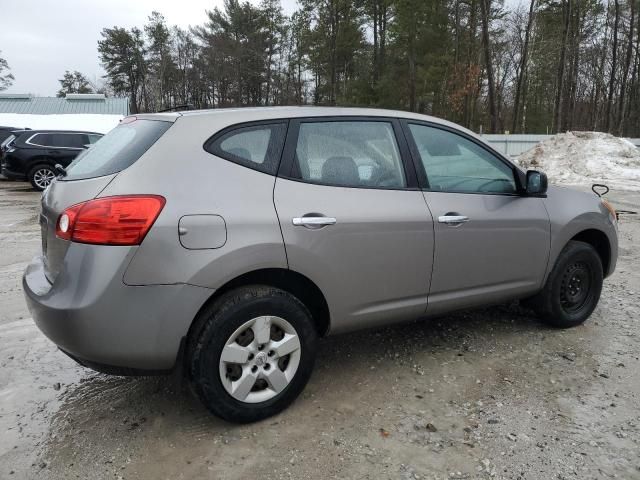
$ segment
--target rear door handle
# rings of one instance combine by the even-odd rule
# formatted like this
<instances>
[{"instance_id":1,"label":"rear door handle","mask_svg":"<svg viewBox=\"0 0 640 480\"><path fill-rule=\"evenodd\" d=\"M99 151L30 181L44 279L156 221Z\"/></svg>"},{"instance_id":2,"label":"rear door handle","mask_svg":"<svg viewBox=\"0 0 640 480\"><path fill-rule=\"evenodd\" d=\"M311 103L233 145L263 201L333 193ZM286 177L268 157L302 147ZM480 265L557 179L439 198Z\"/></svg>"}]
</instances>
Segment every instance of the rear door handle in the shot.
<instances>
[{"instance_id":1,"label":"rear door handle","mask_svg":"<svg viewBox=\"0 0 640 480\"><path fill-rule=\"evenodd\" d=\"M439 216L438 219L439 223L442 223L450 225L457 225L463 223L465 223L469 221L469 217L462 215L442 215L444 216Z\"/></svg>"},{"instance_id":2,"label":"rear door handle","mask_svg":"<svg viewBox=\"0 0 640 480\"><path fill-rule=\"evenodd\" d=\"M301 217L295 217L291 220L294 226L303 226L312 228L315 227L320 227L324 226L333 225L337 223L337 219L332 217L318 216L305 216Z\"/></svg>"}]
</instances>

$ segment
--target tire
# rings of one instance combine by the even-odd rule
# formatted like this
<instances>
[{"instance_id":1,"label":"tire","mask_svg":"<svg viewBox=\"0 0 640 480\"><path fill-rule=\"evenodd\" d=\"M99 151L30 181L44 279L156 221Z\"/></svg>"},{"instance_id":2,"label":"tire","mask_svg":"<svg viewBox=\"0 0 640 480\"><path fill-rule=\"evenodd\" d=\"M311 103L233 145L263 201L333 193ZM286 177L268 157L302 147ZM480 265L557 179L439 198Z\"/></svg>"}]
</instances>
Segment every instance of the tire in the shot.
<instances>
[{"instance_id":1,"label":"tire","mask_svg":"<svg viewBox=\"0 0 640 480\"><path fill-rule=\"evenodd\" d=\"M603 269L600 257L594 248L587 243L576 241L570 241L561 252L550 274L542 291L537 295L528 301L543 322L557 328L568 328L580 325L588 319L597 305L601 294L603 279Z\"/></svg>"},{"instance_id":2,"label":"tire","mask_svg":"<svg viewBox=\"0 0 640 480\"><path fill-rule=\"evenodd\" d=\"M244 287L226 293L198 315L187 344L187 365L190 378L195 391L205 406L214 414L230 422L245 423L263 419L278 413L291 404L302 391L311 375L316 355L318 336L311 315L306 307L294 296L277 288L257 285ZM262 348L258 346L268 339Z\"/></svg>"},{"instance_id":3,"label":"tire","mask_svg":"<svg viewBox=\"0 0 640 480\"><path fill-rule=\"evenodd\" d=\"M33 188L39 191L43 191L56 177L57 175L54 168L50 165L46 164L38 164L29 170L27 177Z\"/></svg>"}]
</instances>

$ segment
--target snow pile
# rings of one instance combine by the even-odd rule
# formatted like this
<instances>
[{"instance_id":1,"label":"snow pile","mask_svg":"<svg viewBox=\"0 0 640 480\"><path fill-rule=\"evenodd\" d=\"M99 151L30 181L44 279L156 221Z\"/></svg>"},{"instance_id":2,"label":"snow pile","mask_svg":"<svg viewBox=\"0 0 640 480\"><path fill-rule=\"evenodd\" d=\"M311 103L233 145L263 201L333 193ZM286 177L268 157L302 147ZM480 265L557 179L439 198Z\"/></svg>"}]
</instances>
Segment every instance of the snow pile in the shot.
<instances>
[{"instance_id":1,"label":"snow pile","mask_svg":"<svg viewBox=\"0 0 640 480\"><path fill-rule=\"evenodd\" d=\"M0 126L9 126L21 128L27 127L33 129L72 130L77 130L90 131L100 133L106 133L116 126L122 117L121 115L91 114L61 114L39 115L28 114L0 113Z\"/></svg>"},{"instance_id":2,"label":"snow pile","mask_svg":"<svg viewBox=\"0 0 640 480\"><path fill-rule=\"evenodd\" d=\"M538 169L546 173L550 183L583 186L589 186L595 183L604 183L614 188L640 191L640 150L627 140L604 133L596 132L569 132L553 136L520 155L517 160L524 169Z\"/></svg>"}]
</instances>

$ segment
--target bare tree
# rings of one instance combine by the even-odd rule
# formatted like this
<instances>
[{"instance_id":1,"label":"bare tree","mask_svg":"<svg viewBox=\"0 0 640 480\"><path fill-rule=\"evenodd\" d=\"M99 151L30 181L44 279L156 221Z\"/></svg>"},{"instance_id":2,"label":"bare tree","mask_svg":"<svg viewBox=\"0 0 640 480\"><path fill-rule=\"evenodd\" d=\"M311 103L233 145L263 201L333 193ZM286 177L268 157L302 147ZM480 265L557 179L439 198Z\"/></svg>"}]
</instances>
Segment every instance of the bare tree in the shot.
<instances>
[{"instance_id":1,"label":"bare tree","mask_svg":"<svg viewBox=\"0 0 640 480\"><path fill-rule=\"evenodd\" d=\"M614 0L614 25L613 30L612 53L611 70L609 79L609 83L607 100L605 118L605 130L609 132L611 129L612 106L614 102L614 98L615 80L617 65L618 36L618 32L620 16L620 9L619 0Z\"/></svg>"},{"instance_id":2,"label":"bare tree","mask_svg":"<svg viewBox=\"0 0 640 480\"><path fill-rule=\"evenodd\" d=\"M624 134L624 126L626 105L625 101L626 101L627 80L629 76L633 54L634 31L635 13L635 0L629 0L630 10L629 29L628 31L627 46L623 71L621 82L620 93L618 101L618 115L616 125L619 136Z\"/></svg>"},{"instance_id":3,"label":"bare tree","mask_svg":"<svg viewBox=\"0 0 640 480\"><path fill-rule=\"evenodd\" d=\"M488 89L488 101L490 116L490 132L495 133L497 129L497 114L495 88L493 66L491 59L491 51L489 29L489 20L491 5L491 0L480 0L482 29L483 47L487 77Z\"/></svg>"},{"instance_id":4,"label":"bare tree","mask_svg":"<svg viewBox=\"0 0 640 480\"><path fill-rule=\"evenodd\" d=\"M520 113L520 109L521 95L522 97L522 103L525 104L526 100L522 94L524 81L526 77L527 66L529 50L529 45L532 27L533 28L536 0L531 0L529 10L525 32L525 36L519 65L519 69L516 84L516 88L514 98L512 130L514 133L516 132Z\"/></svg>"}]
</instances>

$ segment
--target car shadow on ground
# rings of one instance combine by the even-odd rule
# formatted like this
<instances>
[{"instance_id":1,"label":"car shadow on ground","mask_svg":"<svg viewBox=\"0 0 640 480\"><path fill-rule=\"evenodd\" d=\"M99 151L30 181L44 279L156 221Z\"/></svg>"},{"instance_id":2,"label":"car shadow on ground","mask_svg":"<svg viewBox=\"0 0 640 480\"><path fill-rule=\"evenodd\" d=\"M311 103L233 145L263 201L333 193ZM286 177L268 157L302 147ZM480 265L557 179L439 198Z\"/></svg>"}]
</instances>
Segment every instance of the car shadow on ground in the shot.
<instances>
[{"instance_id":1,"label":"car shadow on ground","mask_svg":"<svg viewBox=\"0 0 640 480\"><path fill-rule=\"evenodd\" d=\"M550 330L537 322L529 312L513 304L472 311L467 311L444 317L408 323L372 330L329 337L321 341L315 371L306 390L315 392L316 401L322 386L330 385L335 391L348 392L352 385L348 378L349 370L358 371L358 375L378 377L385 372L369 370L371 365L383 365L382 359L390 358L396 363L411 366L420 355L437 355L440 360L454 359L467 353L494 349L533 335L544 335ZM211 415L191 392L186 381L177 373L170 376L146 377L115 377L87 371L87 375L77 383L65 386L60 395L60 406L52 421L51 430L57 431L56 442L80 430L85 434L92 429L106 429L117 435L155 424L171 424L180 429L194 434L217 430L228 432L241 427L227 423ZM296 403L296 409L304 408L307 396L305 392ZM286 411L279 416L296 415ZM102 435L88 435L99 439ZM337 370L344 374L336 376Z\"/></svg>"},{"instance_id":2,"label":"car shadow on ground","mask_svg":"<svg viewBox=\"0 0 640 480\"><path fill-rule=\"evenodd\" d=\"M1 178L0 177L0 181L3 185L3 190L9 192L35 192L32 186L27 182L22 182L9 180Z\"/></svg>"}]
</instances>

